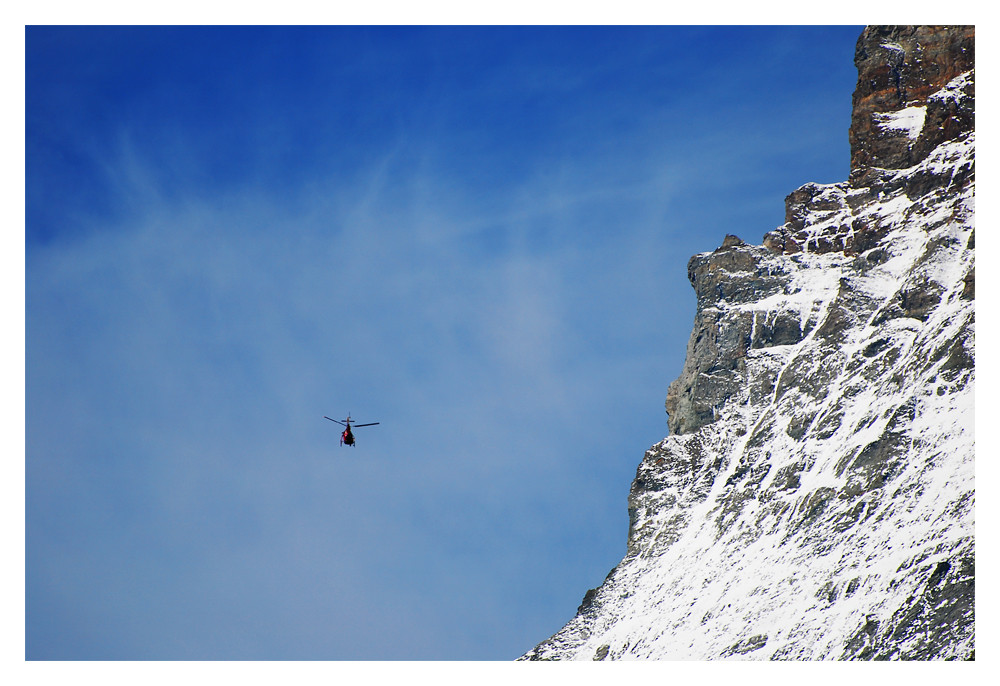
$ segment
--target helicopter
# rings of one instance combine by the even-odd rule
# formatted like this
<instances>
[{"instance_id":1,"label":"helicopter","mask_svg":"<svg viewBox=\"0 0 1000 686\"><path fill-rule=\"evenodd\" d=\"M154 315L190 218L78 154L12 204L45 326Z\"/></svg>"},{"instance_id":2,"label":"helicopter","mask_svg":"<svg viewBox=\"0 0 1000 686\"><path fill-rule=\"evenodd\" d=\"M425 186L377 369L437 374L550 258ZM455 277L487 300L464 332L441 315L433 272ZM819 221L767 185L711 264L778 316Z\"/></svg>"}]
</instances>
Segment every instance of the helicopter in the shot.
<instances>
[{"instance_id":1,"label":"helicopter","mask_svg":"<svg viewBox=\"0 0 1000 686\"><path fill-rule=\"evenodd\" d=\"M351 429L352 419L349 414L345 420L336 420L326 416L323 417L346 427L341 436L341 445L355 446L355 439ZM379 424L381 422L373 422L375 423L355 424L355 428L365 426L370 426Z\"/></svg>"}]
</instances>

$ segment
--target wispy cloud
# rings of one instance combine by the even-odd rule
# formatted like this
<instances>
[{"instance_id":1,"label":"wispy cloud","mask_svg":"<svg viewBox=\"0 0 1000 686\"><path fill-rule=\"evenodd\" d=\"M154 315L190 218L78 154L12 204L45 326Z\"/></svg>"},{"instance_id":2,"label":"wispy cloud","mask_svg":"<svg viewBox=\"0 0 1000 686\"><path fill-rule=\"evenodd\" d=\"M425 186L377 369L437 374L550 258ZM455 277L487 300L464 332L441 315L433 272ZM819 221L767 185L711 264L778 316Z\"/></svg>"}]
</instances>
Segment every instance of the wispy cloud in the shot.
<instances>
[{"instance_id":1,"label":"wispy cloud","mask_svg":"<svg viewBox=\"0 0 1000 686\"><path fill-rule=\"evenodd\" d=\"M578 479L558 463L555 416L564 424L596 421L577 375L586 362L565 363L588 348L573 338L596 329L574 303L576 285L599 258L531 245L530 228L513 228L505 250L474 256L464 242L467 207L411 191L430 182L398 176L387 182L384 164L356 184L368 192L322 189L286 208L275 198L229 195L215 202L164 196L155 175L128 153L110 167L139 210L117 226L86 231L78 240L36 248L29 253L29 488L32 493L29 562L57 577L71 595L89 589L113 625L137 621L137 611L160 613L187 642L163 644L184 651L198 632L184 613L223 612L240 598L274 597L277 579L302 580L335 617L345 599L320 592L324 584L352 588L354 612L366 615L373 631L385 630L372 609L416 574L428 599L456 592L455 582L436 577L438 563L405 571L407 557L469 557L468 593L502 583L486 565L496 551L476 549L479 535L498 536L498 518L520 521L507 535L523 536L538 524L530 504L541 497L538 484L519 487L526 475L555 469L561 479ZM326 426L321 415L349 412L384 424L361 435L356 453L335 453L336 427ZM241 569L250 555L263 567L223 583L221 567ZM54 557L46 542L72 536L81 544ZM263 647L247 636L240 650L223 656L251 656ZM312 556L288 550L289 541L314 541ZM129 653L121 644L96 651L109 658ZM371 560L360 569L344 568L341 560ZM431 649L409 642L406 651ZM31 588L47 587L39 574ZM57 570L76 570L70 580Z\"/></svg>"},{"instance_id":2,"label":"wispy cloud","mask_svg":"<svg viewBox=\"0 0 1000 686\"><path fill-rule=\"evenodd\" d=\"M234 658L511 659L568 618L584 590L598 583L624 551L627 487L643 450L666 432L661 400L680 367L694 309L684 265L692 253L716 247L726 232L761 234L776 223L743 188L756 156L773 149L777 134L719 129L728 118L693 107L690 98L646 97L641 78L620 92L609 79L635 60L646 66L664 51L652 43L594 62L602 68L581 69L579 44L555 59L544 40L525 53L498 33L508 59L442 43L408 102L385 84L407 85L404 57L426 37L387 55L359 47L359 59L326 71L310 63L318 87L292 103L271 102L244 77L253 94L236 109L238 145L206 143L220 127L186 119L179 104L162 117L132 117L141 107L116 109L117 125L77 147L111 211L68 204L47 237L29 236L26 263L28 655L33 658ZM380 426L358 429L358 447L339 448L337 426L321 418L348 414ZM790 182L769 202L779 216ZM290 127L320 121L303 136ZM366 72L375 63L401 72Z\"/></svg>"}]
</instances>

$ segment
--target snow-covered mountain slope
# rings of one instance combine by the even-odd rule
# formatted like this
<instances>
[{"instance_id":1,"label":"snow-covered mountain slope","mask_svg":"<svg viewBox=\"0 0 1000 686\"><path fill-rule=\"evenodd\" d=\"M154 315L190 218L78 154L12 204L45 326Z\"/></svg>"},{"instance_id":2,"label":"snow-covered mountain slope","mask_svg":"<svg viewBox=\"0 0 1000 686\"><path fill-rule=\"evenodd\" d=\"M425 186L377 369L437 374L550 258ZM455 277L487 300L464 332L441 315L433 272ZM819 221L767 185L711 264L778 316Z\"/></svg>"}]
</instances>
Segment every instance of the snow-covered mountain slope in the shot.
<instances>
[{"instance_id":1,"label":"snow-covered mountain slope","mask_svg":"<svg viewBox=\"0 0 1000 686\"><path fill-rule=\"evenodd\" d=\"M974 656L974 150L974 70L936 74L943 82L914 99L904 97L906 55L917 52L929 64L927 34L908 27L869 27L859 40L859 50L884 50L884 78L901 94L894 108L873 108L866 119L865 154L878 160L883 142L905 167L854 166L848 183L804 185L786 199L786 223L753 247L731 235L718 250L693 257L688 269L699 303L684 370L668 391L671 435L645 452L629 496L630 527L627 554L599 588L587 592L575 618L520 659L968 659ZM859 62L859 85L881 63L866 52ZM945 29L934 34L945 52L963 44Z\"/></svg>"}]
</instances>

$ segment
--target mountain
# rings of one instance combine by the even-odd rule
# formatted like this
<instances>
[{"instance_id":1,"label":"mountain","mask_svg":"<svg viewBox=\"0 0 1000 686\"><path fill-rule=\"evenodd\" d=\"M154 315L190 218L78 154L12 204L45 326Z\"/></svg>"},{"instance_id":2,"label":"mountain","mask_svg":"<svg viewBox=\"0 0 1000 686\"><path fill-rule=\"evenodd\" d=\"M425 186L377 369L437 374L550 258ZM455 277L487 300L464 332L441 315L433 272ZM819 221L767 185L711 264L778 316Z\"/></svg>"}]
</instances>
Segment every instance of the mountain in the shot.
<instances>
[{"instance_id":1,"label":"mountain","mask_svg":"<svg viewBox=\"0 0 1000 686\"><path fill-rule=\"evenodd\" d=\"M575 618L519 659L623 660L668 659L810 660L974 659L974 379L975 375L974 184L974 27L870 26L860 35L854 57L859 73L850 128L851 174L845 183L804 185L786 197L786 223L765 235L759 247L728 235L719 249L693 256L687 272L697 298L697 311L682 373L667 391L670 436L649 449L639 464L628 500L630 523L626 554L600 587L586 592Z\"/></svg>"}]
</instances>

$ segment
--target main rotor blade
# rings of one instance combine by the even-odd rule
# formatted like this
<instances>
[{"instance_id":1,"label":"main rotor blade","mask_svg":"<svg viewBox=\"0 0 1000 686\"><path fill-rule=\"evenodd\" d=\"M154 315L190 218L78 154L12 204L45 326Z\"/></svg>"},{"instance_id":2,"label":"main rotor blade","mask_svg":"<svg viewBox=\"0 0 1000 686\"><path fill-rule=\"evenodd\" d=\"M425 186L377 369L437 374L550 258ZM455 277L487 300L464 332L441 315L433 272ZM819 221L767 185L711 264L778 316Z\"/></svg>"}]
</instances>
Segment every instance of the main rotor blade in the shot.
<instances>
[{"instance_id":1,"label":"main rotor blade","mask_svg":"<svg viewBox=\"0 0 1000 686\"><path fill-rule=\"evenodd\" d=\"M333 419L326 416L323 417L329 420L340 424L346 426L343 421Z\"/></svg>"},{"instance_id":2,"label":"main rotor blade","mask_svg":"<svg viewBox=\"0 0 1000 686\"><path fill-rule=\"evenodd\" d=\"M380 424L380 422L373 422L375 423L356 424L353 426L357 427L370 426Z\"/></svg>"}]
</instances>

